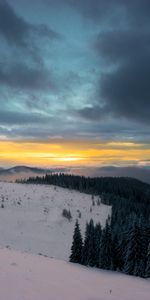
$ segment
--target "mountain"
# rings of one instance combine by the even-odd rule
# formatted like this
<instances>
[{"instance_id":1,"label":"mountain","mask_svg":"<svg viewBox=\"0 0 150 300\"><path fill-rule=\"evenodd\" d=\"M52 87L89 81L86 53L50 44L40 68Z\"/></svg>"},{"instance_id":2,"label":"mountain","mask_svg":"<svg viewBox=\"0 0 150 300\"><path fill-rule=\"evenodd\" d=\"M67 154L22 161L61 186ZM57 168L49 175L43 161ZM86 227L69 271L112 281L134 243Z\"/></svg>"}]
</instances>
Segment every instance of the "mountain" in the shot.
<instances>
[{"instance_id":1,"label":"mountain","mask_svg":"<svg viewBox=\"0 0 150 300\"><path fill-rule=\"evenodd\" d=\"M17 179L26 179L30 177L37 176L41 175L42 176L46 174L57 173L63 172L64 173L77 175L89 177L132 177L141 180L150 184L150 167L116 167L112 166L102 167L70 167L72 166L65 168L41 168L37 167L21 166L16 166L9 168L5 169L1 167L0 168L0 181L14 181Z\"/></svg>"},{"instance_id":2,"label":"mountain","mask_svg":"<svg viewBox=\"0 0 150 300\"><path fill-rule=\"evenodd\" d=\"M50 169L34 167L22 166L15 166L10 168L4 169L5 168L0 168L0 181L16 181L16 179L26 179L31 176L42 176L46 174L49 174L58 172L64 172L67 170L63 168L54 168Z\"/></svg>"},{"instance_id":3,"label":"mountain","mask_svg":"<svg viewBox=\"0 0 150 300\"><path fill-rule=\"evenodd\" d=\"M94 177L132 177L148 183L150 184L150 166L128 166L124 167L120 166L116 167L117 166L107 166L103 167L71 167L69 173L72 174L89 177L87 176Z\"/></svg>"}]
</instances>

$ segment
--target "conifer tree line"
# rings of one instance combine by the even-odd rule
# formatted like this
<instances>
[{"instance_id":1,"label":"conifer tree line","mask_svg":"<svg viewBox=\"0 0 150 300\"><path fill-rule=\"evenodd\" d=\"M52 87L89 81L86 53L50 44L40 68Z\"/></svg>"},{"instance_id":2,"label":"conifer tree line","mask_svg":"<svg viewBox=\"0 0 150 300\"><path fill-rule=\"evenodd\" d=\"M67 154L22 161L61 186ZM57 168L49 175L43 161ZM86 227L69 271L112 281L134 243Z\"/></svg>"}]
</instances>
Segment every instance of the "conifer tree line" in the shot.
<instances>
[{"instance_id":1,"label":"conifer tree line","mask_svg":"<svg viewBox=\"0 0 150 300\"><path fill-rule=\"evenodd\" d=\"M95 178L81 176L71 175L61 173L59 174L46 174L45 176L41 176L31 177L25 180L17 180L17 182L25 183L54 185L66 188L77 190L81 192L87 193L95 195L100 195L103 193L111 194L128 199L131 199L139 202L143 201L143 196L145 200L149 203L150 199L150 185L134 178L126 177L93 177Z\"/></svg>"},{"instance_id":2,"label":"conifer tree line","mask_svg":"<svg viewBox=\"0 0 150 300\"><path fill-rule=\"evenodd\" d=\"M106 221L106 226L102 229L100 223L95 225L92 219L86 224L86 228L84 238L82 237L78 220L76 220L74 231L70 259L69 257L70 262L77 263L87 266L101 268L101 269L119 271L131 275L133 275L145 278L150 278L150 236L146 229L148 228L143 224L143 220L142 215L140 219L139 219L134 215L133 219L129 222L128 227L126 223L126 230L120 237L114 229L111 222Z\"/></svg>"}]
</instances>

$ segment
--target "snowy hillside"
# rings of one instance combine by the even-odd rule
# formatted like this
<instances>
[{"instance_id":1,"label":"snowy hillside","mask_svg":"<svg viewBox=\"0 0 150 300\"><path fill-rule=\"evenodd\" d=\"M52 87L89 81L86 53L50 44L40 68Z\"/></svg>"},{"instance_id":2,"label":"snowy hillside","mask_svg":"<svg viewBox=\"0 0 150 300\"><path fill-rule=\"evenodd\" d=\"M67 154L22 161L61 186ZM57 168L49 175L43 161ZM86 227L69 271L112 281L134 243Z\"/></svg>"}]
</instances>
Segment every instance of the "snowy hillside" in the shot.
<instances>
[{"instance_id":1,"label":"snowy hillside","mask_svg":"<svg viewBox=\"0 0 150 300\"><path fill-rule=\"evenodd\" d=\"M25 254L6 249L0 249L0 299L5 300L64 300L123 300L149 300L150 290L150 281L135 277L107 271L96 270L65 262L34 255Z\"/></svg>"},{"instance_id":2,"label":"snowy hillside","mask_svg":"<svg viewBox=\"0 0 150 300\"><path fill-rule=\"evenodd\" d=\"M86 221L89 221L91 217L96 222L100 221L102 225L104 225L107 217L111 214L111 207L101 204L98 207L97 203L98 197L94 198L94 205L92 205L91 195L84 194L79 192L52 186L16 184L17 183L6 183L0 182L0 246L8 246L15 249L25 251L36 254L41 253L50 257L67 260L70 254L70 250L75 221L80 212L82 217L78 220L81 226L82 233L84 233ZM71 222L62 216L62 210L65 208L71 211L72 218Z\"/></svg>"}]
</instances>

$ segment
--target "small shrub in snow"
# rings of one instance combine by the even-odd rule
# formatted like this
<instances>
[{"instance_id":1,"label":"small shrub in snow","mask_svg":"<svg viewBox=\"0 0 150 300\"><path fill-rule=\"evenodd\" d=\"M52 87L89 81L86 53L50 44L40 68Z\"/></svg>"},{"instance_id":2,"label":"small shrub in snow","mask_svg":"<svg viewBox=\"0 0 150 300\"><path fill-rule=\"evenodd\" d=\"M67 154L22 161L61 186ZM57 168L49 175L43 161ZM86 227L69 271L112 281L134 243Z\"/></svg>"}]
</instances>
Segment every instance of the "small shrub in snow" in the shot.
<instances>
[{"instance_id":1,"label":"small shrub in snow","mask_svg":"<svg viewBox=\"0 0 150 300\"><path fill-rule=\"evenodd\" d=\"M78 216L80 219L82 215L81 216L81 212L80 213L79 211Z\"/></svg>"},{"instance_id":2,"label":"small shrub in snow","mask_svg":"<svg viewBox=\"0 0 150 300\"><path fill-rule=\"evenodd\" d=\"M96 201L92 200L92 205L95 206L95 202Z\"/></svg>"},{"instance_id":3,"label":"small shrub in snow","mask_svg":"<svg viewBox=\"0 0 150 300\"><path fill-rule=\"evenodd\" d=\"M81 218L81 212L78 208L77 213L78 211L78 218Z\"/></svg>"},{"instance_id":4,"label":"small shrub in snow","mask_svg":"<svg viewBox=\"0 0 150 300\"><path fill-rule=\"evenodd\" d=\"M71 221L72 217L70 210L64 209L63 208L62 215L62 216L66 218L70 221Z\"/></svg>"},{"instance_id":5,"label":"small shrub in snow","mask_svg":"<svg viewBox=\"0 0 150 300\"><path fill-rule=\"evenodd\" d=\"M101 202L101 199L99 197L97 201L97 206L100 206Z\"/></svg>"}]
</instances>

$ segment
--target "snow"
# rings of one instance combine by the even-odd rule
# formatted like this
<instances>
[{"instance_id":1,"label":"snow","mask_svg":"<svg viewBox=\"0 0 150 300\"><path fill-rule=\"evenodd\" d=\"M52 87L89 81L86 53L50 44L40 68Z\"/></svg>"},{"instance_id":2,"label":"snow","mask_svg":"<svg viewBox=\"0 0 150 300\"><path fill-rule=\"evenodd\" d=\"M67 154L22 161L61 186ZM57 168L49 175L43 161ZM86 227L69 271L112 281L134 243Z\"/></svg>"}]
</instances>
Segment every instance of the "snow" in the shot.
<instances>
[{"instance_id":1,"label":"snow","mask_svg":"<svg viewBox=\"0 0 150 300\"><path fill-rule=\"evenodd\" d=\"M81 219L79 219L80 227L81 225L82 234L84 234L86 221L89 221L91 217L96 222L100 221L102 225L104 225L107 217L111 214L111 207L102 204L99 206L96 204L98 197L95 197L95 206L92 205L91 195L84 194L79 192L53 186L17 184L15 183L0 182L0 240L0 245L4 247L8 246L14 249L36 254L41 253L45 255L59 259L68 260L70 252L75 221L78 216L78 210L81 210ZM71 222L70 222L62 216L62 212L63 208L70 209L73 218ZM5 208L1 208L1 204L3 204ZM92 212L89 211L92 206L92 208Z\"/></svg>"},{"instance_id":2,"label":"snow","mask_svg":"<svg viewBox=\"0 0 150 300\"><path fill-rule=\"evenodd\" d=\"M111 207L101 204L97 205L98 197L94 197L95 205L93 206L91 196L74 191L52 186L16 184L17 183L6 183L0 182L0 288L0 299L5 300L83 300L149 300L150 290L150 280L125 275L120 273L85 267L67 262L70 252L75 221L80 211L82 216L79 219L80 226L83 234L85 229L85 224L92 217L95 222L100 221L103 227L107 218L111 213ZM63 208L70 209L73 218L70 222L62 216L62 212ZM43 255L37 255L39 253Z\"/></svg>"},{"instance_id":3,"label":"snow","mask_svg":"<svg viewBox=\"0 0 150 300\"><path fill-rule=\"evenodd\" d=\"M0 299L5 300L68 300L124 300L149 300L150 290L150 281L143 279L125 275L114 272L98 270L84 267L62 261L24 253L6 249L0 249Z\"/></svg>"}]
</instances>

